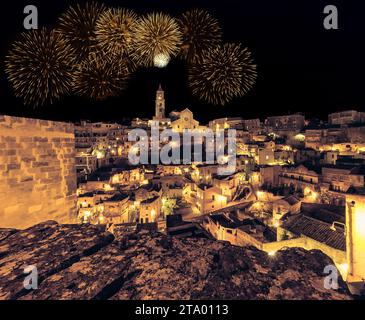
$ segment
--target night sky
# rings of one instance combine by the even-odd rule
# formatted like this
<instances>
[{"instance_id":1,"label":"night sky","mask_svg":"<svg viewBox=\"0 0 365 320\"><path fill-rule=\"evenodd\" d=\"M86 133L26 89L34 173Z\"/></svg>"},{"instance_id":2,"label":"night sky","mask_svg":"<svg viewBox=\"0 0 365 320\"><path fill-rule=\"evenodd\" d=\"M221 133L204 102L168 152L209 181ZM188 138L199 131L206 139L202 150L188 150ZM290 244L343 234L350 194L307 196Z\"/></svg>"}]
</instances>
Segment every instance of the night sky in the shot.
<instances>
[{"instance_id":1,"label":"night sky","mask_svg":"<svg viewBox=\"0 0 365 320\"><path fill-rule=\"evenodd\" d=\"M191 8L205 8L218 19L222 27L225 42L241 42L252 51L254 59L258 66L258 80L253 90L243 98L237 99L225 107L220 107L204 104L190 95L187 83L187 74L185 64L175 59L164 69L144 69L134 74L125 93L118 97L99 102L77 97L67 97L55 104L35 109L23 106L21 101L15 98L4 72L4 58L12 42L23 29L23 7L28 4L35 4L39 9L39 26L52 26L69 4L83 1L57 0L28 1L14 0L2 4L0 42L1 67L0 96L0 113L5 114L58 120L73 121L81 119L118 121L126 117L152 117L154 110L155 92L160 82L165 90L167 112L188 107L194 112L196 118L202 122L215 118L229 116L240 116L246 118L259 117L263 120L266 116L302 112L308 117L326 118L327 113L350 108L365 111L365 8L364 1L304 0L178 0L124 0L102 1L109 5L122 6L134 9L138 13L146 13L158 10L177 15ZM326 4L337 5L339 12L339 30L325 30L323 26L323 10Z\"/></svg>"}]
</instances>

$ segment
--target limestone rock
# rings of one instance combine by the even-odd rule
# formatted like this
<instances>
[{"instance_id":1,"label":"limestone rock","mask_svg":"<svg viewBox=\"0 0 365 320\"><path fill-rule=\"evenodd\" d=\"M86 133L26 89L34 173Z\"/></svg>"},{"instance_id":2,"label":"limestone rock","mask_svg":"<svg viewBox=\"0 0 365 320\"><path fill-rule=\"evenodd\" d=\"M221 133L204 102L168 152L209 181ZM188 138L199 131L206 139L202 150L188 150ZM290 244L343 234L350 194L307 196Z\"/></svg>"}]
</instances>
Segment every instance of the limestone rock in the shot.
<instances>
[{"instance_id":1,"label":"limestone rock","mask_svg":"<svg viewBox=\"0 0 365 320\"><path fill-rule=\"evenodd\" d=\"M16 299L30 292L24 289L23 281L25 277L24 270L27 266L36 266L38 273L40 282L68 267L79 261L81 257L93 254L101 248L113 241L114 237L109 233L104 232L100 227L85 225L60 225L53 221L48 221L15 233L0 241L0 299Z\"/></svg>"},{"instance_id":2,"label":"limestone rock","mask_svg":"<svg viewBox=\"0 0 365 320\"><path fill-rule=\"evenodd\" d=\"M187 238L181 239L146 230L125 234L117 240L100 226L84 225L59 225L51 220L22 231L8 230L0 230L0 299L114 299L249 299L351 299L345 283L340 279L339 290L325 290L324 285L324 267L334 263L326 256L317 250L309 251L298 248L292 248L277 252L274 257L253 247L240 248L221 242L205 239ZM30 291L23 288L24 272L24 265L35 265L39 273L39 285L37 290Z\"/></svg>"}]
</instances>

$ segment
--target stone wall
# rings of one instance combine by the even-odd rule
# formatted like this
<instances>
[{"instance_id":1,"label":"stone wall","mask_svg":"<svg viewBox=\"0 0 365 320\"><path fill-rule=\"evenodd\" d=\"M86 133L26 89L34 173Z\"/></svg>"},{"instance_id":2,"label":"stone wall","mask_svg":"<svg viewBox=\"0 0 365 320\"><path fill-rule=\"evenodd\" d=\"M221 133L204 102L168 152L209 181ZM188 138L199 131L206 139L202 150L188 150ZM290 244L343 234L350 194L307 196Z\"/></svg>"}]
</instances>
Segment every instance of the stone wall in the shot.
<instances>
[{"instance_id":1,"label":"stone wall","mask_svg":"<svg viewBox=\"0 0 365 320\"><path fill-rule=\"evenodd\" d=\"M74 151L74 129L72 124L43 120L4 116L0 115L0 227L25 228L45 220L55 220L61 223L70 223L76 221L76 177Z\"/></svg>"},{"instance_id":2,"label":"stone wall","mask_svg":"<svg viewBox=\"0 0 365 320\"><path fill-rule=\"evenodd\" d=\"M363 126L350 127L346 128L346 133L348 140L349 141L353 143L363 143L365 139L365 125Z\"/></svg>"}]
</instances>

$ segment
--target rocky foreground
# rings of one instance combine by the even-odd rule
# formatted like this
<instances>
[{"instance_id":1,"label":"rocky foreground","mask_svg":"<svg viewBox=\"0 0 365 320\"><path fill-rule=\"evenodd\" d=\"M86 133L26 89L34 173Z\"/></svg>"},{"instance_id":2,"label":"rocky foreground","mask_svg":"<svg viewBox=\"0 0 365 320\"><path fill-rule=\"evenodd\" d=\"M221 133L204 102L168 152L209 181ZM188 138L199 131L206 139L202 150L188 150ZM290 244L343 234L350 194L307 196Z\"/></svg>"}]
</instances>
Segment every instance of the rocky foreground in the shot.
<instances>
[{"instance_id":1,"label":"rocky foreground","mask_svg":"<svg viewBox=\"0 0 365 320\"><path fill-rule=\"evenodd\" d=\"M307 251L296 248L278 252L273 258L253 247L243 248L235 247L228 244L204 239L179 239L148 231L142 231L126 234L117 239L100 226L84 225L60 225L52 221L48 221L25 230L0 230L0 299L114 299L306 299L352 299L344 282L340 279L339 290L325 290L323 268L333 262L319 251ZM38 290L30 291L23 288L24 268L29 265L36 265L39 276Z\"/></svg>"}]
</instances>

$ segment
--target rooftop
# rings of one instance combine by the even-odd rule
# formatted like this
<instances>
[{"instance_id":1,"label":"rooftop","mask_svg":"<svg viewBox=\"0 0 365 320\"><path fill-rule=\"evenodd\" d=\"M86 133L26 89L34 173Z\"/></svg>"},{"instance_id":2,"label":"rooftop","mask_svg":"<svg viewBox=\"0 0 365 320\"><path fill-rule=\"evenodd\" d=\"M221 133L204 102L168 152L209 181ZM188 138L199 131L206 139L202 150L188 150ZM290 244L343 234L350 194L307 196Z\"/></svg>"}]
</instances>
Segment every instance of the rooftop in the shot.
<instances>
[{"instance_id":1,"label":"rooftop","mask_svg":"<svg viewBox=\"0 0 365 320\"><path fill-rule=\"evenodd\" d=\"M77 197L81 198L92 197L94 196L94 193L92 192L89 192L81 194Z\"/></svg>"},{"instance_id":2,"label":"rooftop","mask_svg":"<svg viewBox=\"0 0 365 320\"><path fill-rule=\"evenodd\" d=\"M331 224L336 221L343 223L345 223L345 218L346 212L345 207L338 206L325 204L309 203L302 202L301 207L301 212L305 215L324 222Z\"/></svg>"},{"instance_id":3,"label":"rooftop","mask_svg":"<svg viewBox=\"0 0 365 320\"><path fill-rule=\"evenodd\" d=\"M157 196L154 196L154 197L147 199L141 202L141 204L150 204L154 202L161 197Z\"/></svg>"},{"instance_id":4,"label":"rooftop","mask_svg":"<svg viewBox=\"0 0 365 320\"><path fill-rule=\"evenodd\" d=\"M292 206L300 202L300 200L294 196L293 195L289 195L291 196L288 196L282 199L283 200L287 202L288 204Z\"/></svg>"},{"instance_id":5,"label":"rooftop","mask_svg":"<svg viewBox=\"0 0 365 320\"><path fill-rule=\"evenodd\" d=\"M125 194L119 192L115 194L110 198L105 201L106 202L117 202L125 200L125 199L129 197L127 196L129 195Z\"/></svg>"},{"instance_id":6,"label":"rooftop","mask_svg":"<svg viewBox=\"0 0 365 320\"><path fill-rule=\"evenodd\" d=\"M303 235L314 240L319 242L325 244L330 247L338 250L345 251L346 249L346 243L344 231L340 229L335 230L331 230L331 224L306 216L307 215L298 214L290 217L281 227L299 236Z\"/></svg>"},{"instance_id":7,"label":"rooftop","mask_svg":"<svg viewBox=\"0 0 365 320\"><path fill-rule=\"evenodd\" d=\"M349 164L337 164L335 165L327 164L322 167L322 168L326 169L326 168L330 169L339 170L345 170L350 171L350 174L357 175L365 175L365 165Z\"/></svg>"},{"instance_id":8,"label":"rooftop","mask_svg":"<svg viewBox=\"0 0 365 320\"><path fill-rule=\"evenodd\" d=\"M218 223L220 225L225 228L235 229L235 228L239 227L239 224L233 221L228 218L223 214L213 214L215 215L210 215L209 217L214 223Z\"/></svg>"},{"instance_id":9,"label":"rooftop","mask_svg":"<svg viewBox=\"0 0 365 320\"><path fill-rule=\"evenodd\" d=\"M257 240L263 243L275 242L277 238L276 231L272 230L269 228L264 224L258 220L256 219L249 218L242 221L242 224L238 229L248 234Z\"/></svg>"}]
</instances>

